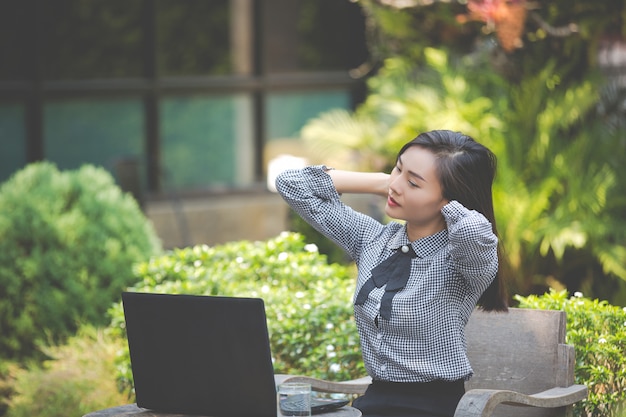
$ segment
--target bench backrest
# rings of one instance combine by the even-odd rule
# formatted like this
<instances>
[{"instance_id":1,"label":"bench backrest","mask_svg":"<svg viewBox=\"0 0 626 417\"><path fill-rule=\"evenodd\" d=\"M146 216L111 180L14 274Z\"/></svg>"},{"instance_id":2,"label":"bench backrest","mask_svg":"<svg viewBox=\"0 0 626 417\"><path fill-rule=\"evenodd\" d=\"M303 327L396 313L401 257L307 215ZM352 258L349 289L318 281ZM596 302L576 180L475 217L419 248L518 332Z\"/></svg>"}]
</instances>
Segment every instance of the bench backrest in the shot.
<instances>
[{"instance_id":1,"label":"bench backrest","mask_svg":"<svg viewBox=\"0 0 626 417\"><path fill-rule=\"evenodd\" d=\"M485 312L478 310L473 313L466 328L466 334L469 358L475 373L473 377L466 385L466 389L482 388L493 389L505 389L530 394L559 386L564 387L574 384L574 348L565 344L566 320L565 312L541 310L511 308L508 313ZM496 408L496 416L551 416L564 415L565 409L540 409L502 405Z\"/></svg>"}]
</instances>

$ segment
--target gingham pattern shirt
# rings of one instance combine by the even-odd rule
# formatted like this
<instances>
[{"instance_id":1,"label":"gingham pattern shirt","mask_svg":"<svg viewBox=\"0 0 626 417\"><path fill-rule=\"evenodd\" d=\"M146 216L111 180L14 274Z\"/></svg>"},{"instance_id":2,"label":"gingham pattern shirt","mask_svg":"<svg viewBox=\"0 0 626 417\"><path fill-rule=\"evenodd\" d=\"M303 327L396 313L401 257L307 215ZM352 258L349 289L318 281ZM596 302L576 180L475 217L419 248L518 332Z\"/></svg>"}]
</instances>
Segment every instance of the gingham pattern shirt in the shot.
<instances>
[{"instance_id":1,"label":"gingham pattern shirt","mask_svg":"<svg viewBox=\"0 0 626 417\"><path fill-rule=\"evenodd\" d=\"M369 216L358 212L343 203L324 166L312 166L299 170L288 170L279 175L276 181L277 190L291 207L305 220L345 250L357 264L358 272L355 295L370 277L372 269L403 245L411 245L417 256L411 263L411 272L406 286L394 296L390 320L379 317L380 304L385 287L373 289L364 304L353 306L366 370L374 380L401 382L427 382L435 380L451 381L470 378L473 372L466 353L464 328L480 296L493 280L497 270L497 238L492 231L492 226L482 214L467 209L454 200L441 209L448 229L413 242L409 242L405 225L397 222L383 224Z\"/></svg>"}]
</instances>

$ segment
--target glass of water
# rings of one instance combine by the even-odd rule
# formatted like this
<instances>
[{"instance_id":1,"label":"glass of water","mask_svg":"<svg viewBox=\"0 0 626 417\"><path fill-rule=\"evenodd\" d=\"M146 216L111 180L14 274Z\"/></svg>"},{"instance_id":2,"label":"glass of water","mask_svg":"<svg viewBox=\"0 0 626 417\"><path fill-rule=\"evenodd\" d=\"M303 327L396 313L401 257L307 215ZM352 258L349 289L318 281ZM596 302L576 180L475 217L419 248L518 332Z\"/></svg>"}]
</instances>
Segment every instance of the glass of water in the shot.
<instances>
[{"instance_id":1,"label":"glass of water","mask_svg":"<svg viewBox=\"0 0 626 417\"><path fill-rule=\"evenodd\" d=\"M311 416L311 384L292 382L289 382L278 385L278 402L280 415L286 417L307 417Z\"/></svg>"}]
</instances>

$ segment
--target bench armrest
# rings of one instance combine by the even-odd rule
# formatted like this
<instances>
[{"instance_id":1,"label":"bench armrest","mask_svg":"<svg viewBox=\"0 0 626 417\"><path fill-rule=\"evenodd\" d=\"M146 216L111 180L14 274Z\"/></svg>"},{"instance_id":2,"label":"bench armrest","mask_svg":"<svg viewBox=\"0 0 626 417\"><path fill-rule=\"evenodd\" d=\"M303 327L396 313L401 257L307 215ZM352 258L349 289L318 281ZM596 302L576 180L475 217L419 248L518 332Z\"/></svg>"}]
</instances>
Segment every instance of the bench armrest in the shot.
<instances>
[{"instance_id":1,"label":"bench armrest","mask_svg":"<svg viewBox=\"0 0 626 417\"><path fill-rule=\"evenodd\" d=\"M568 387L557 387L538 393L529 395L507 390L483 389L474 389L467 391L458 404L454 417L490 417L497 405L501 404L547 408L552 408L568 406L588 397L588 388L584 385L572 385ZM284 382L300 382L309 383L314 391L332 393L356 394L360 395L364 394L371 381L369 376L349 381L333 382L310 377L282 374L277 374L274 379L277 385Z\"/></svg>"},{"instance_id":2,"label":"bench armrest","mask_svg":"<svg viewBox=\"0 0 626 417\"><path fill-rule=\"evenodd\" d=\"M568 387L556 387L536 394L528 395L517 392L505 390L483 389L474 389L467 391L458 404L454 417L486 417L490 416L497 405L504 404L519 406L528 406L546 408L551 408L567 406L587 398L588 391L586 385L572 385Z\"/></svg>"},{"instance_id":3,"label":"bench armrest","mask_svg":"<svg viewBox=\"0 0 626 417\"><path fill-rule=\"evenodd\" d=\"M330 393L359 394L359 395L363 394L371 383L371 379L369 376L353 380L337 382L328 381L310 377L281 374L277 374L275 377L275 381L277 385L284 382L301 382L310 384L314 391Z\"/></svg>"}]
</instances>

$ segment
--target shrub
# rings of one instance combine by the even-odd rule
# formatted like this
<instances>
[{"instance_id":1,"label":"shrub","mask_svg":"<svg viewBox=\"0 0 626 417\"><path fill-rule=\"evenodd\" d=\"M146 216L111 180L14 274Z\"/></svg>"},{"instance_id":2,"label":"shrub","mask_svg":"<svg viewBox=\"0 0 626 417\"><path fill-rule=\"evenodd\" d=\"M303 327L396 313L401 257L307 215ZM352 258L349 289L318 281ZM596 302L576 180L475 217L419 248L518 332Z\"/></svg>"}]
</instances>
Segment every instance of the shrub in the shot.
<instances>
[{"instance_id":1,"label":"shrub","mask_svg":"<svg viewBox=\"0 0 626 417\"><path fill-rule=\"evenodd\" d=\"M0 362L0 416L5 416L8 406L8 400L13 393L14 380L13 371L18 367L15 363L4 361Z\"/></svg>"},{"instance_id":2,"label":"shrub","mask_svg":"<svg viewBox=\"0 0 626 417\"><path fill-rule=\"evenodd\" d=\"M626 330L626 309L614 306L605 301L593 300L584 297L579 292L569 297L567 291L551 291L541 296L533 295L527 297L515 296L522 308L561 310L567 312L567 330L566 341L575 347L576 354L575 375L576 383L588 385L589 397L575 406L576 416L595 416L612 417L623 416L625 411L623 405L626 398Z\"/></svg>"},{"instance_id":3,"label":"shrub","mask_svg":"<svg viewBox=\"0 0 626 417\"><path fill-rule=\"evenodd\" d=\"M61 172L50 162L33 163L17 173L0 187L0 327L0 358L20 360L37 355L37 344L59 341L76 331L79 322L83 321L106 325L106 311L122 290L133 282L132 263L147 259L158 251L160 246L155 233L133 198L119 189L108 172L103 169L87 165L77 170Z\"/></svg>"},{"instance_id":4,"label":"shrub","mask_svg":"<svg viewBox=\"0 0 626 417\"><path fill-rule=\"evenodd\" d=\"M47 348L46 353L54 360L49 360L40 365L33 365L27 368L14 371L14 392L10 401L7 417L43 416L52 417L80 416L96 410L131 403L130 393L121 393L115 381L115 356L122 347L123 340L89 326L81 327L77 335L70 338L66 345Z\"/></svg>"},{"instance_id":5,"label":"shrub","mask_svg":"<svg viewBox=\"0 0 626 417\"><path fill-rule=\"evenodd\" d=\"M175 250L139 265L136 269L140 282L131 290L145 292L252 297L264 298L275 372L280 373L305 374L331 380L341 380L364 375L356 329L353 319L351 299L354 288L354 275L351 267L327 263L325 256L319 254L316 246L304 243L302 235L286 232L277 237L261 242L240 241L213 247L203 246ZM120 359L121 378L124 383L132 384L132 375L129 365L128 351ZM111 309L114 328L123 333L124 318L121 303Z\"/></svg>"}]
</instances>

